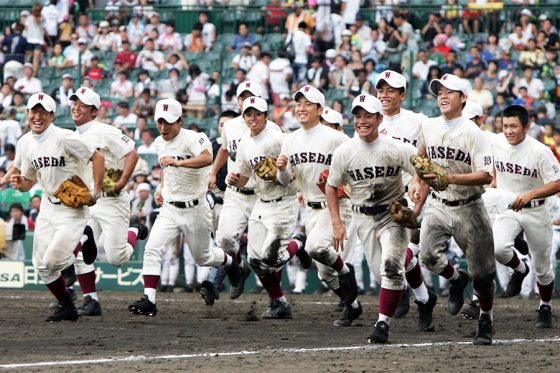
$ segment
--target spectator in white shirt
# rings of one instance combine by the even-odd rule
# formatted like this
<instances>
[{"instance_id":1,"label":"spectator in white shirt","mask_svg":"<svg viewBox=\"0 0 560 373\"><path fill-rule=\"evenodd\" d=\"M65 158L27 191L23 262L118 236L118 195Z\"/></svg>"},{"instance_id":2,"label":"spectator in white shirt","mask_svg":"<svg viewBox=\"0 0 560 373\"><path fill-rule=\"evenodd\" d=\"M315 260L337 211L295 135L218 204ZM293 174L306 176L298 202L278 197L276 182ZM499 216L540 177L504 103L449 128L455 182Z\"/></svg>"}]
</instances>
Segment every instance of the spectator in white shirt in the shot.
<instances>
[{"instance_id":1,"label":"spectator in white shirt","mask_svg":"<svg viewBox=\"0 0 560 373\"><path fill-rule=\"evenodd\" d=\"M16 153L16 149L15 144L10 143L2 144L2 148L4 152L4 156L0 157L0 168L6 170L7 170L12 167L15 161Z\"/></svg>"},{"instance_id":2,"label":"spectator in white shirt","mask_svg":"<svg viewBox=\"0 0 560 373\"><path fill-rule=\"evenodd\" d=\"M360 0L341 0L341 11L344 21L348 27L356 23L356 16L359 10L360 6Z\"/></svg>"},{"instance_id":3,"label":"spectator in white shirt","mask_svg":"<svg viewBox=\"0 0 560 373\"><path fill-rule=\"evenodd\" d=\"M286 42L287 47L291 45L294 55L294 60L292 65L294 76L297 82L304 84L306 81L306 75L308 60L308 55L312 53L312 43L309 34L307 34L308 26L305 22L300 22L298 26L298 30L291 34L291 35Z\"/></svg>"},{"instance_id":4,"label":"spectator in white shirt","mask_svg":"<svg viewBox=\"0 0 560 373\"><path fill-rule=\"evenodd\" d=\"M527 87L528 95L532 97L536 100L540 100L544 98L545 88L543 82L539 79L533 77L533 68L529 66L525 66L523 70L523 78L518 81L517 87Z\"/></svg>"},{"instance_id":5,"label":"spectator in white shirt","mask_svg":"<svg viewBox=\"0 0 560 373\"><path fill-rule=\"evenodd\" d=\"M45 29L50 38L52 43L56 42L58 39L58 27L60 23L62 23L64 15L57 8L59 0L50 0L49 4L42 9L41 14L45 21Z\"/></svg>"},{"instance_id":6,"label":"spectator in white shirt","mask_svg":"<svg viewBox=\"0 0 560 373\"><path fill-rule=\"evenodd\" d=\"M160 22L159 14L157 12L153 12L150 17L150 23L145 26L144 29L144 36L149 36L150 32L154 29L156 29L159 35L163 34L165 31L165 25L161 23Z\"/></svg>"},{"instance_id":7,"label":"spectator in white shirt","mask_svg":"<svg viewBox=\"0 0 560 373\"><path fill-rule=\"evenodd\" d=\"M145 47L139 54L136 61L136 66L148 71L156 72L164 65L165 61L162 53L154 49L154 39L147 39L145 43Z\"/></svg>"},{"instance_id":8,"label":"spectator in white shirt","mask_svg":"<svg viewBox=\"0 0 560 373\"><path fill-rule=\"evenodd\" d=\"M152 132L147 129L142 131L141 136L142 145L138 146L137 151L139 155L148 154L156 154L156 152L155 147L153 143L154 139Z\"/></svg>"},{"instance_id":9,"label":"spectator in white shirt","mask_svg":"<svg viewBox=\"0 0 560 373\"><path fill-rule=\"evenodd\" d=\"M40 3L35 3L32 8L31 15L26 18L25 31L25 36L27 39L29 48L33 51L33 70L35 76L38 73L41 59L43 46L45 45L45 27L46 25L45 20L41 13L43 8Z\"/></svg>"},{"instance_id":10,"label":"spectator in white shirt","mask_svg":"<svg viewBox=\"0 0 560 373\"><path fill-rule=\"evenodd\" d=\"M283 94L290 95L290 83L293 71L289 60L285 51L279 50L276 59L272 60L269 66L269 75L270 85L274 101L274 102L279 103L279 96Z\"/></svg>"},{"instance_id":11,"label":"spectator in white shirt","mask_svg":"<svg viewBox=\"0 0 560 373\"><path fill-rule=\"evenodd\" d=\"M16 81L14 88L24 94L28 97L34 94L42 91L42 84L37 78L33 77L33 65L30 63L24 63L24 76Z\"/></svg>"},{"instance_id":12,"label":"spectator in white shirt","mask_svg":"<svg viewBox=\"0 0 560 373\"><path fill-rule=\"evenodd\" d=\"M73 76L67 73L62 76L61 86L57 87L51 94L51 96L60 107L65 108L71 108L72 102L69 98L74 94L74 90L72 88L73 80Z\"/></svg>"},{"instance_id":13,"label":"spectator in white shirt","mask_svg":"<svg viewBox=\"0 0 560 373\"><path fill-rule=\"evenodd\" d=\"M476 102L481 105L484 110L487 110L493 107L494 102L492 94L489 90L483 88L483 81L481 77L476 77L474 79L474 83L473 90L469 94L468 98L472 101Z\"/></svg>"},{"instance_id":14,"label":"spectator in white shirt","mask_svg":"<svg viewBox=\"0 0 560 373\"><path fill-rule=\"evenodd\" d=\"M80 38L78 41L78 49L71 46L73 45L67 47L64 52L65 58L65 65L70 67L74 67L78 65L79 59L80 57L82 66L89 66L90 61L93 57L93 53L88 49L88 40L84 38Z\"/></svg>"},{"instance_id":15,"label":"spectator in white shirt","mask_svg":"<svg viewBox=\"0 0 560 373\"><path fill-rule=\"evenodd\" d=\"M414 78L421 81L425 81L427 79L430 67L436 65L436 61L428 60L428 56L426 50L420 50L418 53L418 60L413 66L412 73Z\"/></svg>"},{"instance_id":16,"label":"spectator in white shirt","mask_svg":"<svg viewBox=\"0 0 560 373\"><path fill-rule=\"evenodd\" d=\"M159 46L160 51L179 51L182 46L182 42L180 34L176 32L173 23L168 23L165 28L165 32L161 34L158 40Z\"/></svg>"},{"instance_id":17,"label":"spectator in white shirt","mask_svg":"<svg viewBox=\"0 0 560 373\"><path fill-rule=\"evenodd\" d=\"M194 116L198 118L203 118L206 111L206 103L207 99L206 94L206 86L209 75L201 71L200 67L196 64L192 64L189 68L189 75L187 79L187 88L186 90L188 98L186 108L187 116Z\"/></svg>"},{"instance_id":18,"label":"spectator in white shirt","mask_svg":"<svg viewBox=\"0 0 560 373\"><path fill-rule=\"evenodd\" d=\"M126 72L122 71L118 73L117 80L111 84L111 96L114 97L126 100L134 95L133 88L133 84L127 78Z\"/></svg>"},{"instance_id":19,"label":"spectator in white shirt","mask_svg":"<svg viewBox=\"0 0 560 373\"><path fill-rule=\"evenodd\" d=\"M0 144L3 146L7 144L15 145L22 134L22 130L20 124L16 119L17 111L13 108L8 108L8 116L6 120L0 122Z\"/></svg>"},{"instance_id":20,"label":"spectator in white shirt","mask_svg":"<svg viewBox=\"0 0 560 373\"><path fill-rule=\"evenodd\" d=\"M128 25L126 28L127 33L130 44L137 48L142 44L142 40L144 35L144 25L140 18L138 13L134 12Z\"/></svg>"},{"instance_id":21,"label":"spectator in white shirt","mask_svg":"<svg viewBox=\"0 0 560 373\"><path fill-rule=\"evenodd\" d=\"M231 63L231 68L236 69L242 69L248 72L251 68L257 61L256 57L250 53L252 45L249 43L245 43L241 48L239 53L234 56Z\"/></svg>"},{"instance_id":22,"label":"spectator in white shirt","mask_svg":"<svg viewBox=\"0 0 560 373\"><path fill-rule=\"evenodd\" d=\"M94 38L97 32L95 27L90 22L89 16L85 13L80 13L78 20L78 26L75 31L78 35L79 38L84 38L90 41Z\"/></svg>"},{"instance_id":23,"label":"spectator in white shirt","mask_svg":"<svg viewBox=\"0 0 560 373\"><path fill-rule=\"evenodd\" d=\"M365 41L362 45L361 52L364 59L372 59L377 63L384 56L386 48L386 44L380 36L379 31L375 26L371 31L370 35L370 39Z\"/></svg>"},{"instance_id":24,"label":"spectator in white shirt","mask_svg":"<svg viewBox=\"0 0 560 373\"><path fill-rule=\"evenodd\" d=\"M159 97L164 98L174 98L176 93L181 89L179 79L180 74L178 69L173 68L169 71L167 79L163 79L158 82L158 93Z\"/></svg>"},{"instance_id":25,"label":"spectator in white shirt","mask_svg":"<svg viewBox=\"0 0 560 373\"><path fill-rule=\"evenodd\" d=\"M102 52L111 51L115 52L117 49L117 44L114 36L110 34L110 25L108 21L102 21L99 25L100 32L95 36L91 44L91 49L101 50Z\"/></svg>"},{"instance_id":26,"label":"spectator in white shirt","mask_svg":"<svg viewBox=\"0 0 560 373\"><path fill-rule=\"evenodd\" d=\"M199 13L199 22L203 25L202 34L203 39L206 50L211 50L214 42L216 38L216 27L212 23L208 22L209 17L207 11L203 11Z\"/></svg>"},{"instance_id":27,"label":"spectator in white shirt","mask_svg":"<svg viewBox=\"0 0 560 373\"><path fill-rule=\"evenodd\" d=\"M130 129L135 128L138 117L134 114L130 112L130 107L127 101L122 101L117 104L117 112L118 114L113 121L113 125L121 129L126 133L130 127Z\"/></svg>"},{"instance_id":28,"label":"spectator in white shirt","mask_svg":"<svg viewBox=\"0 0 560 373\"><path fill-rule=\"evenodd\" d=\"M137 82L134 87L134 96L139 97L146 88L150 90L152 96L156 96L156 84L152 80L147 70L140 70L138 74L138 78Z\"/></svg>"},{"instance_id":29,"label":"spectator in white shirt","mask_svg":"<svg viewBox=\"0 0 560 373\"><path fill-rule=\"evenodd\" d=\"M251 69L247 75L248 80L252 81L260 85L263 93L262 98L268 100L269 96L269 66L271 59L271 54L267 52L261 53L261 58L257 62Z\"/></svg>"}]
</instances>

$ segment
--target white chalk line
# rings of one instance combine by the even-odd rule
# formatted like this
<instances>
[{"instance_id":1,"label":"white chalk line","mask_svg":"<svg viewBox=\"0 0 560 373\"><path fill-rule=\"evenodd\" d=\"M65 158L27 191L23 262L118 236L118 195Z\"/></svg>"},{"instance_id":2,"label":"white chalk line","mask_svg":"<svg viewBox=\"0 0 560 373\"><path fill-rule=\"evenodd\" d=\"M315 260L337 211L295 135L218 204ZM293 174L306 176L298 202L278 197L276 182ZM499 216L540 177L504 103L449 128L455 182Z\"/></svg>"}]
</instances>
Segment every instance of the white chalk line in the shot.
<instances>
[{"instance_id":1,"label":"white chalk line","mask_svg":"<svg viewBox=\"0 0 560 373\"><path fill-rule=\"evenodd\" d=\"M405 348L419 348L469 345L473 346L471 341L450 341L446 342L424 342L411 344L407 343L380 345L370 345L331 347L301 348L269 349L229 352L216 352L189 354L171 355L158 355L154 356L136 355L121 357L112 357L86 360L48 361L32 363L10 364L4 364L0 365L0 369L10 369L61 366L116 363L165 360L185 360L199 358L215 358L237 356L257 355L268 353L272 354L279 353L296 353L327 352L346 351L386 349ZM502 344L506 345L521 344L560 342L560 337L556 337L535 339L512 339L494 340L494 345L498 345Z\"/></svg>"}]
</instances>

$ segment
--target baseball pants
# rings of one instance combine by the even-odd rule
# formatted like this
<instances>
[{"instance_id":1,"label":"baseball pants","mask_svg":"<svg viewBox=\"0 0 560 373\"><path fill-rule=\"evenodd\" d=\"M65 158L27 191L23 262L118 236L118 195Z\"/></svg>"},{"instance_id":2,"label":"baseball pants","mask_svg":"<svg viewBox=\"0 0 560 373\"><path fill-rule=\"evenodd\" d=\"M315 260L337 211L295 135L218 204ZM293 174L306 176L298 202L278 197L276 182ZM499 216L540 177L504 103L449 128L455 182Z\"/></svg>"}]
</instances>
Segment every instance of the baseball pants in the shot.
<instances>
[{"instance_id":1,"label":"baseball pants","mask_svg":"<svg viewBox=\"0 0 560 373\"><path fill-rule=\"evenodd\" d=\"M224 197L224 203L221 210L216 233L216 244L226 252L231 251L237 253L239 249L238 240L244 232L248 224L256 199L256 195L246 195L235 191L227 187Z\"/></svg>"},{"instance_id":2,"label":"baseball pants","mask_svg":"<svg viewBox=\"0 0 560 373\"><path fill-rule=\"evenodd\" d=\"M318 277L328 285L332 289L338 289L339 285L338 278L338 273L330 267L340 255L344 262L350 262L353 255L356 234L352 224L352 214L349 201L340 201L340 214L342 221L346 228L348 238L344 243L344 250L341 252L336 252L332 244L333 233L332 226L332 222L328 208L318 209L312 209L308 206L305 215L305 225L307 237L306 250L312 258L316 260L316 264L318 269Z\"/></svg>"},{"instance_id":3,"label":"baseball pants","mask_svg":"<svg viewBox=\"0 0 560 373\"><path fill-rule=\"evenodd\" d=\"M421 254L422 263L433 273L439 274L446 268L448 261L445 253L448 240L453 237L459 247L463 252L467 260L469 271L473 279L474 293L483 300L493 296L494 290L493 282L495 274L494 243L489 218L482 199L478 199L469 203L454 207L445 205L436 200L432 200L424 214L420 238Z\"/></svg>"},{"instance_id":4,"label":"baseball pants","mask_svg":"<svg viewBox=\"0 0 560 373\"><path fill-rule=\"evenodd\" d=\"M388 212L375 217L355 212L353 220L357 228L357 237L362 241L365 254L369 265L374 274L375 278L381 279L381 286L386 289L393 290L402 290L404 286L404 281L406 250L409 242L410 236L409 230L393 222Z\"/></svg>"},{"instance_id":5,"label":"baseball pants","mask_svg":"<svg viewBox=\"0 0 560 373\"><path fill-rule=\"evenodd\" d=\"M263 202L258 199L249 220L248 239L248 259L250 264L257 276L263 276L270 272L276 271L280 269L289 261L290 257L287 248L297 223L298 208L299 208L297 200L295 197L284 197L281 201L275 202Z\"/></svg>"},{"instance_id":6,"label":"baseball pants","mask_svg":"<svg viewBox=\"0 0 560 373\"><path fill-rule=\"evenodd\" d=\"M83 233L87 221L88 209L85 207L74 209L61 204L52 204L47 197L42 198L40 212L37 218L33 243L33 264L45 284L49 284L56 280L60 277L60 271L68 267L74 263L75 259L74 251Z\"/></svg>"},{"instance_id":7,"label":"baseball pants","mask_svg":"<svg viewBox=\"0 0 560 373\"><path fill-rule=\"evenodd\" d=\"M553 233L548 208L546 204L539 207L522 209L519 213L512 210L508 210L497 216L493 226L496 259L501 263L505 265L512 259L514 254L513 250L515 237L523 230L525 234L529 248L529 253L532 259L535 275L538 282L543 285L547 285L554 281L554 274L552 270L550 258Z\"/></svg>"},{"instance_id":8,"label":"baseball pants","mask_svg":"<svg viewBox=\"0 0 560 373\"><path fill-rule=\"evenodd\" d=\"M181 231L190 244L189 246L193 257L197 264L203 266L219 266L224 264L225 254L222 249L214 247L210 247L209 242L210 232L212 228L211 211L209 206L204 197L199 199L200 203L197 206L185 208L179 208L166 203L161 207L160 212L153 226L145 248L143 268L142 274L159 276L161 272L161 265L165 252L168 247L176 238Z\"/></svg>"}]
</instances>

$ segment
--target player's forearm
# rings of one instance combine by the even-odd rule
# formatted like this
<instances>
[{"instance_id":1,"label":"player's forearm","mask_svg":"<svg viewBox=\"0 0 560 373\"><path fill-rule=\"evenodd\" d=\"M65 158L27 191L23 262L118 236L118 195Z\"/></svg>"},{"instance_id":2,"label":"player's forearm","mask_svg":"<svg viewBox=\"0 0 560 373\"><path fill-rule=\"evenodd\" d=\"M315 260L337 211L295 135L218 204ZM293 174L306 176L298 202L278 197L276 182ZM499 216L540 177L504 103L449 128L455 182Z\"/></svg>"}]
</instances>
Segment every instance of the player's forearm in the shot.
<instances>
[{"instance_id":1,"label":"player's forearm","mask_svg":"<svg viewBox=\"0 0 560 373\"><path fill-rule=\"evenodd\" d=\"M331 218L333 226L340 224L343 224L340 217L339 206L338 189L328 184L326 184L325 189L327 204Z\"/></svg>"},{"instance_id":2,"label":"player's forearm","mask_svg":"<svg viewBox=\"0 0 560 373\"><path fill-rule=\"evenodd\" d=\"M484 171L477 171L477 172L465 174L448 174L448 183L451 184L469 186L477 186L490 184L492 181L492 176L488 173Z\"/></svg>"},{"instance_id":3,"label":"player's forearm","mask_svg":"<svg viewBox=\"0 0 560 373\"><path fill-rule=\"evenodd\" d=\"M10 167L5 175L1 180L0 178L0 186L9 183L10 180L12 175L20 174L22 172L14 166L13 166L11 167Z\"/></svg>"},{"instance_id":4,"label":"player's forearm","mask_svg":"<svg viewBox=\"0 0 560 373\"><path fill-rule=\"evenodd\" d=\"M249 179L248 177L241 175L239 175L239 177L238 181L233 185L239 188L244 188L247 183Z\"/></svg>"},{"instance_id":5,"label":"player's forearm","mask_svg":"<svg viewBox=\"0 0 560 373\"><path fill-rule=\"evenodd\" d=\"M229 156L229 152L226 150L222 148L220 148L216 157L214 161L213 166L210 173L215 176L216 176L218 172L223 166L227 160Z\"/></svg>"},{"instance_id":6,"label":"player's forearm","mask_svg":"<svg viewBox=\"0 0 560 373\"><path fill-rule=\"evenodd\" d=\"M530 195L532 200L537 199L542 199L551 196L560 192L560 180L559 180L548 183L539 188L535 189L530 192Z\"/></svg>"},{"instance_id":7,"label":"player's forearm","mask_svg":"<svg viewBox=\"0 0 560 373\"><path fill-rule=\"evenodd\" d=\"M93 173L94 189L95 192L98 193L102 192L103 179L105 170L104 164L105 160L101 152L96 150L91 157Z\"/></svg>"},{"instance_id":8,"label":"player's forearm","mask_svg":"<svg viewBox=\"0 0 560 373\"><path fill-rule=\"evenodd\" d=\"M27 192L28 191L32 188L36 181L25 178L27 177L22 177L21 180L20 186L17 189L23 192Z\"/></svg>"},{"instance_id":9,"label":"player's forearm","mask_svg":"<svg viewBox=\"0 0 560 373\"><path fill-rule=\"evenodd\" d=\"M178 161L177 167L185 167L190 168L197 169L209 166L212 164L212 157L209 152L205 152L191 159L181 160L183 161Z\"/></svg>"},{"instance_id":10,"label":"player's forearm","mask_svg":"<svg viewBox=\"0 0 560 373\"><path fill-rule=\"evenodd\" d=\"M128 153L125 157L122 176L118 182L118 183L124 186L127 183L135 169L139 156L136 150L135 149Z\"/></svg>"}]
</instances>

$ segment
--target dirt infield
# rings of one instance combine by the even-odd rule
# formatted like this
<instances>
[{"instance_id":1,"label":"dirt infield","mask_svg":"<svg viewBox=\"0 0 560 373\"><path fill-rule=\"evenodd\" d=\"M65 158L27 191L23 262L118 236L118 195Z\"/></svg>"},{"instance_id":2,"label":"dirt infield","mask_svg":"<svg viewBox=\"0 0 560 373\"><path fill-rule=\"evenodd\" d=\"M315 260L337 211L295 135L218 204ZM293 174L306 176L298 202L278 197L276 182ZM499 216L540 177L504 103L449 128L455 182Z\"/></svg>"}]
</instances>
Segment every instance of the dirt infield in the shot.
<instances>
[{"instance_id":1,"label":"dirt infield","mask_svg":"<svg viewBox=\"0 0 560 373\"><path fill-rule=\"evenodd\" d=\"M244 295L240 301L232 302L224 296L212 307L206 307L197 294L158 294L158 317L147 318L129 314L126 306L141 294L104 291L102 295L103 317L81 318L78 322L48 323L43 321L50 312L46 307L51 300L46 292L3 290L0 294L2 309L0 324L0 369L12 368L17 370L85 372L108 370L153 372L157 371L230 372L368 372L372 371L459 372L479 370L507 371L557 372L560 365L558 320L554 320L553 329L541 330L534 328L537 300L497 300L495 311L496 344L489 347L478 347L471 344L475 323L447 315L445 298L440 298L435 312L436 332L418 333L414 331L416 317L415 304L406 318L392 321L390 344L385 346L366 345L366 338L371 331L377 310L377 297L361 297L364 304L364 315L350 329L331 326L337 315L334 311L335 299L329 296L291 295L294 319L278 321L265 320L246 322L247 313L254 307L259 315L267 305L266 295ZM28 366L10 364L37 364Z\"/></svg>"}]
</instances>

